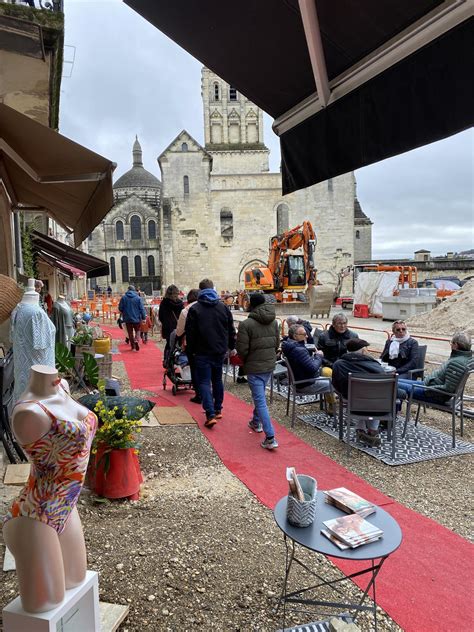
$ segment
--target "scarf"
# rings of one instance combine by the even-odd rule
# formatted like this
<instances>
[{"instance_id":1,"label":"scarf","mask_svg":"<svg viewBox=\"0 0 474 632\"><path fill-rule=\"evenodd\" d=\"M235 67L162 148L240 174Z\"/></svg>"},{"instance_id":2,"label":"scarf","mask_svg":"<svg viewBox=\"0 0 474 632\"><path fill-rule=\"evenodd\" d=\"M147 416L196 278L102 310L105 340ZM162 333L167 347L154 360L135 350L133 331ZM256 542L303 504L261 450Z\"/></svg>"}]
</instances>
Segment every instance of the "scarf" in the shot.
<instances>
[{"instance_id":1,"label":"scarf","mask_svg":"<svg viewBox=\"0 0 474 632\"><path fill-rule=\"evenodd\" d=\"M403 338L396 338L394 334L391 339L389 350L389 359L394 359L398 357L400 344L406 341L410 338L410 334L407 331Z\"/></svg>"}]
</instances>

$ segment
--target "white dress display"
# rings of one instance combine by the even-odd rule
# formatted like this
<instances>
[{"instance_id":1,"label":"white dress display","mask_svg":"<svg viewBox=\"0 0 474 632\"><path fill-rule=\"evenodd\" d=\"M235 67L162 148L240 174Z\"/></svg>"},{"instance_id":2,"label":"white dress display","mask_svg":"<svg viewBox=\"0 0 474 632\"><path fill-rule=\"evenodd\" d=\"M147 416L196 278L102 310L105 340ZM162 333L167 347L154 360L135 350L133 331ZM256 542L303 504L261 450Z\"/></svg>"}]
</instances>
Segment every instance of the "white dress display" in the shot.
<instances>
[{"instance_id":1,"label":"white dress display","mask_svg":"<svg viewBox=\"0 0 474 632\"><path fill-rule=\"evenodd\" d=\"M15 385L14 390L14 401L17 401L28 384L31 365L46 365L55 368L55 327L46 313L38 303L20 302L13 312L11 318L11 339L13 344Z\"/></svg>"}]
</instances>

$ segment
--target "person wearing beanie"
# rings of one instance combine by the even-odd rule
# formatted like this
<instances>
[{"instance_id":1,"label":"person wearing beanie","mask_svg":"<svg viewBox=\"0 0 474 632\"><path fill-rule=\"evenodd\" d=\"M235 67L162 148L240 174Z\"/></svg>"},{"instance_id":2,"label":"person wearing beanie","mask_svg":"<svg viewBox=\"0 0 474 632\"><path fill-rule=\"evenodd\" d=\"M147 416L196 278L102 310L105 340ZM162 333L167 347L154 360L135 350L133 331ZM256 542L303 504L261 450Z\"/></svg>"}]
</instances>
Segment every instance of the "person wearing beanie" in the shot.
<instances>
[{"instance_id":1,"label":"person wearing beanie","mask_svg":"<svg viewBox=\"0 0 474 632\"><path fill-rule=\"evenodd\" d=\"M223 364L227 352L235 352L235 331L231 312L220 300L210 279L203 279L199 285L198 299L190 308L187 315L185 324L186 350L188 357L194 365L197 384L197 390L202 400L202 404L206 417L205 426L211 429L222 416L224 389L222 380Z\"/></svg>"},{"instance_id":2,"label":"person wearing beanie","mask_svg":"<svg viewBox=\"0 0 474 632\"><path fill-rule=\"evenodd\" d=\"M266 302L264 294L260 293L253 293L250 298L250 312L248 318L240 323L238 331L236 349L243 361L243 372L247 377L254 405L253 417L248 424L249 428L257 433L265 432L265 438L260 444L265 449L272 450L278 447L266 400L266 387L275 368L280 338L278 324L275 318L275 309L273 305Z\"/></svg>"},{"instance_id":3,"label":"person wearing beanie","mask_svg":"<svg viewBox=\"0 0 474 632\"><path fill-rule=\"evenodd\" d=\"M348 395L348 379L349 373L356 374L384 374L385 372L380 363L368 353L369 342L358 338L354 338L347 341L347 352L339 359L334 364L332 368L332 381L334 389L346 399ZM357 420L356 431L357 439L371 446L379 446L381 442L379 432L379 420L375 419Z\"/></svg>"}]
</instances>

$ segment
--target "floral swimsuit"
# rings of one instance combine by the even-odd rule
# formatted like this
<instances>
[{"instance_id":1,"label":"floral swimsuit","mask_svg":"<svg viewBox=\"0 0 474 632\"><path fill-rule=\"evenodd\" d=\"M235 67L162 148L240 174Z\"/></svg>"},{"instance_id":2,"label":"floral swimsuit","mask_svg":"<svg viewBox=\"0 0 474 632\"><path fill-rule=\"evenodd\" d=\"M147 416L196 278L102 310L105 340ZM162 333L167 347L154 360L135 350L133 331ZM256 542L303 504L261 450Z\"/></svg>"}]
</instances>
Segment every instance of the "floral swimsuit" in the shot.
<instances>
[{"instance_id":1,"label":"floral swimsuit","mask_svg":"<svg viewBox=\"0 0 474 632\"><path fill-rule=\"evenodd\" d=\"M41 407L52 420L51 428L45 435L32 443L22 446L31 463L31 473L25 486L13 503L10 510L4 518L4 522L16 517L28 517L46 523L57 531L58 535L65 529L67 521L77 503L85 478L91 445L97 428L97 416L91 411L82 421L58 420L41 402L34 400L25 400L17 403L34 403Z\"/></svg>"}]
</instances>

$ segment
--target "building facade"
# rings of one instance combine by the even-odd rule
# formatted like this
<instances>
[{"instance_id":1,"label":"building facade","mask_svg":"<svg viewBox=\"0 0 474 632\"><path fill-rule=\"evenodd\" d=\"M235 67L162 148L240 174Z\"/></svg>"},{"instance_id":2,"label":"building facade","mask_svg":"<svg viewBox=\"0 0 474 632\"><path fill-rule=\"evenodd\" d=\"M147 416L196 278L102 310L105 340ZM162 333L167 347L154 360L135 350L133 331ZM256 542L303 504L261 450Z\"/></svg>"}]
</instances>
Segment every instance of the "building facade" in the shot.
<instances>
[{"instance_id":1,"label":"building facade","mask_svg":"<svg viewBox=\"0 0 474 632\"><path fill-rule=\"evenodd\" d=\"M137 137L132 148L133 161L132 168L120 177L114 184L114 205L100 225L93 231L88 240L88 247L91 254L99 253L110 265L110 273L108 277L93 278L94 286L111 287L116 291L123 291L132 282L148 293L161 289L161 251L160 240L161 220L160 216L161 194L161 181L143 167L142 150Z\"/></svg>"},{"instance_id":2,"label":"building facade","mask_svg":"<svg viewBox=\"0 0 474 632\"><path fill-rule=\"evenodd\" d=\"M162 288L174 283L184 290L195 287L201 278L207 276L213 279L218 289L232 291L242 286L244 270L255 262L267 263L269 238L307 220L311 221L317 235L316 264L320 282L336 285L338 272L358 259L371 259L371 222L363 213L357 200L354 173L349 173L283 197L281 174L269 170L269 151L264 142L263 115L260 109L207 68L202 69L202 96L204 116L204 146L195 140L186 130L180 132L158 158L162 185L156 177L144 170L134 147L134 167L115 183L116 203L103 224L94 231L89 245L91 252L101 253L111 266L111 279L97 279L100 285L110 284L114 290L124 289L128 283L125 278L136 276L135 261L146 271L146 258L153 257ZM133 216L140 218L143 230L141 243L131 237ZM150 221L156 222L157 238L151 238L146 227ZM117 239L117 223L123 225L123 238Z\"/></svg>"}]
</instances>

